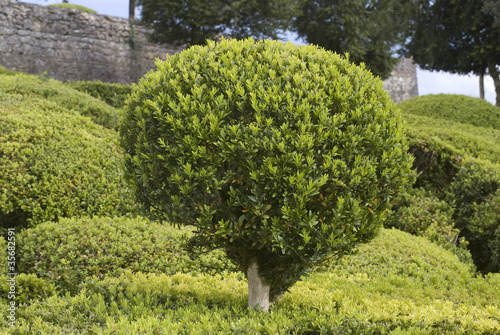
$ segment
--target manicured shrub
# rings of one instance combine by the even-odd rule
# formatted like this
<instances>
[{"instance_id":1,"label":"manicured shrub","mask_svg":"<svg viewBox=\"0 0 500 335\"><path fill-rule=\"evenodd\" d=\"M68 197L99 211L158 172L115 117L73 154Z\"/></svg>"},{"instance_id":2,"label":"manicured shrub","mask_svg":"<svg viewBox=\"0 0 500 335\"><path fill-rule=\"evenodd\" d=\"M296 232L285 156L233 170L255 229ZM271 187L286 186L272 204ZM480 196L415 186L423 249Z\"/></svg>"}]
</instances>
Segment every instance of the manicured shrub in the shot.
<instances>
[{"instance_id":1,"label":"manicured shrub","mask_svg":"<svg viewBox=\"0 0 500 335\"><path fill-rule=\"evenodd\" d=\"M168 274L172 275L178 272L187 273L208 273L213 274L227 270L236 270L219 250L204 254L195 259L191 259L183 248L191 234L189 229L178 230L168 225L163 225L140 218L96 218L62 219L58 223L50 222L43 223L32 229L27 229L18 235L18 257L19 271L23 273L32 273L55 284L63 291L75 292L79 284L84 283L86 278L93 275L100 276L116 276L126 270Z\"/></svg>"},{"instance_id":2,"label":"manicured shrub","mask_svg":"<svg viewBox=\"0 0 500 335\"><path fill-rule=\"evenodd\" d=\"M478 127L489 128L500 130L500 108L491 104L485 100L462 95L446 94L439 94L437 95L426 95L417 97L412 99L406 100L398 104L404 114L411 114L429 117L434 120L448 120L468 125L473 125ZM435 121L438 125L440 121Z\"/></svg>"},{"instance_id":3,"label":"manicured shrub","mask_svg":"<svg viewBox=\"0 0 500 335\"><path fill-rule=\"evenodd\" d=\"M100 81L80 81L78 82L66 82L65 84L77 90L88 94L107 103L109 105L115 108L122 108L125 104L125 102L128 96L132 91L132 85L124 85L116 83L111 84L109 83L104 83Z\"/></svg>"},{"instance_id":4,"label":"manicured shrub","mask_svg":"<svg viewBox=\"0 0 500 335\"><path fill-rule=\"evenodd\" d=\"M0 235L0 276L2 276L9 272L8 269L8 259L7 246L7 242L2 235L1 237Z\"/></svg>"},{"instance_id":5,"label":"manicured shrub","mask_svg":"<svg viewBox=\"0 0 500 335\"><path fill-rule=\"evenodd\" d=\"M64 111L68 110L77 112L82 115L90 118L94 122L107 128L114 129L118 127L119 112L99 99L93 98L87 94L79 92L56 80L24 74L14 76L0 75L0 92L15 94L20 94L27 100L35 97L52 101L58 104L59 110Z\"/></svg>"},{"instance_id":6,"label":"manicured shrub","mask_svg":"<svg viewBox=\"0 0 500 335\"><path fill-rule=\"evenodd\" d=\"M123 156L117 142L116 132L95 124L89 118L81 116L77 111L67 111L55 102L37 97L18 94L1 94L0 99L0 167L0 228L33 226L47 220L55 220L59 218L86 215L120 215L134 210L135 206L128 187L123 180Z\"/></svg>"},{"instance_id":7,"label":"manicured shrub","mask_svg":"<svg viewBox=\"0 0 500 335\"><path fill-rule=\"evenodd\" d=\"M268 40L256 42L249 38L243 41L229 40L191 48L157 63L157 71L146 74L128 100L121 129L122 144L126 153L128 177L136 189L137 199L149 210L149 215L181 225L196 226L193 248L223 247L229 256L249 278L250 287L256 280L271 288L271 298L278 296L294 283L309 267L330 257L348 252L358 243L368 241L376 235L390 200L407 180L411 161L408 154L398 111L382 87L382 82L361 67L357 67L338 55L313 46L298 46Z\"/></svg>"},{"instance_id":8,"label":"manicured shrub","mask_svg":"<svg viewBox=\"0 0 500 335\"><path fill-rule=\"evenodd\" d=\"M84 6L73 4L65 3L61 3L59 4L54 4L47 6L49 7L53 7L71 9L79 11L93 14L97 14L97 12Z\"/></svg>"}]
</instances>

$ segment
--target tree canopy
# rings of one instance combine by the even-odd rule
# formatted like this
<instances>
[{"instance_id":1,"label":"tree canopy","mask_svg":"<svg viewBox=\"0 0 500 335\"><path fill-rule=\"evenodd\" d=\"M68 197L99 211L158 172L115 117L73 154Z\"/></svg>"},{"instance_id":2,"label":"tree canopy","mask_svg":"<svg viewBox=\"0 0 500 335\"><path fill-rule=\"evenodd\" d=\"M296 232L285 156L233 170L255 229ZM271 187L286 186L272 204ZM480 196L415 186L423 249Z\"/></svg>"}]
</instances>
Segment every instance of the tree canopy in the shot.
<instances>
[{"instance_id":1,"label":"tree canopy","mask_svg":"<svg viewBox=\"0 0 500 335\"><path fill-rule=\"evenodd\" d=\"M308 42L341 54L349 53L350 60L359 63L364 62L367 68L384 79L389 76L394 65L397 61L397 50L404 42L408 32L409 15L411 7L408 1L402 0L355 0L351 1L329 0L307 0L302 8L302 13L294 22L294 30Z\"/></svg>"},{"instance_id":2,"label":"tree canopy","mask_svg":"<svg viewBox=\"0 0 500 335\"><path fill-rule=\"evenodd\" d=\"M243 1L225 0L215 0L211 1L199 0L138 0L138 4L142 7L142 22L147 26L153 29L152 40L177 45L189 45L204 44L209 39L213 39L222 34L229 35L236 38L242 38L249 37L278 39L278 34L289 27L293 17L297 15L301 0L294 1L282 0L247 0Z\"/></svg>"},{"instance_id":3,"label":"tree canopy","mask_svg":"<svg viewBox=\"0 0 500 335\"><path fill-rule=\"evenodd\" d=\"M412 40L407 44L407 49L413 57L415 62L423 68L429 70L444 71L459 74L467 74L472 73L480 75L487 73L494 79L497 96L496 104L500 106L500 72L498 68L500 64L500 26L498 22L498 16L499 10L498 5L495 1L485 0L437 0L435 1L420 1L418 11L414 23Z\"/></svg>"}]
</instances>

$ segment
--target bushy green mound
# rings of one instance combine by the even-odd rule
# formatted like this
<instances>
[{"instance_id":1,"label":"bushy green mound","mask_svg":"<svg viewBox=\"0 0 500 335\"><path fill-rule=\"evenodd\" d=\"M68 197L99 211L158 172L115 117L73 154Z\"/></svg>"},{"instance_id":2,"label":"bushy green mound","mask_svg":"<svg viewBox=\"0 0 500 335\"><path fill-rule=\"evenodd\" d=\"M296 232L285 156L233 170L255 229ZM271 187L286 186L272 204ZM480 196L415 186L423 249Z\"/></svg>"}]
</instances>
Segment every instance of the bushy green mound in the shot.
<instances>
[{"instance_id":1,"label":"bushy green mound","mask_svg":"<svg viewBox=\"0 0 500 335\"><path fill-rule=\"evenodd\" d=\"M107 103L109 105L115 108L122 108L125 104L125 102L129 95L132 91L132 85L124 85L116 83L104 83L100 81L80 81L78 82L66 82L65 84L77 90L88 94Z\"/></svg>"},{"instance_id":2,"label":"bushy green mound","mask_svg":"<svg viewBox=\"0 0 500 335\"><path fill-rule=\"evenodd\" d=\"M59 4L54 4L47 6L49 7L53 7L62 8L71 9L83 12L85 12L93 14L97 14L97 12L96 11L80 5L65 3L61 3Z\"/></svg>"},{"instance_id":3,"label":"bushy green mound","mask_svg":"<svg viewBox=\"0 0 500 335\"><path fill-rule=\"evenodd\" d=\"M71 297L51 297L22 306L17 312L18 324L10 334L22 334L28 332L81 333L208 334L405 334L498 334L500 330L500 297L497 293L500 275L474 278L465 265L459 262L456 256L424 239L395 230L383 230L380 236L367 245L361 246L357 254L345 257L341 263L331 268L327 266L296 285L272 308L271 313L258 313L246 307L246 281L236 273L215 276L205 275L176 274L172 276L126 272L118 278L108 277L87 282L79 294ZM6 320L0 320L0 324L7 330Z\"/></svg>"},{"instance_id":4,"label":"bushy green mound","mask_svg":"<svg viewBox=\"0 0 500 335\"><path fill-rule=\"evenodd\" d=\"M48 222L26 230L19 234L17 246L19 272L34 274L55 284L61 290L74 292L80 283L84 282L86 278L93 275L101 276L116 276L126 270L172 275L176 273L215 273L227 270L236 270L220 251L215 251L202 255L196 259L191 259L183 248L192 234L188 229L176 229L167 224L162 225L140 218L97 218L62 219L57 223Z\"/></svg>"},{"instance_id":5,"label":"bushy green mound","mask_svg":"<svg viewBox=\"0 0 500 335\"><path fill-rule=\"evenodd\" d=\"M430 117L437 124L441 123L435 119L447 120L469 125L473 125L477 127L490 128L500 130L500 108L491 104L485 100L462 95L444 94L426 95L404 101L398 104L404 114L410 114Z\"/></svg>"},{"instance_id":6,"label":"bushy green mound","mask_svg":"<svg viewBox=\"0 0 500 335\"><path fill-rule=\"evenodd\" d=\"M500 242L500 235L492 227L499 227L495 212L500 211L499 203L493 200L500 187L500 129L492 127L498 114L498 108L478 99L449 95L441 95L418 99L413 99L399 104L406 123L406 132L410 146L410 151L415 157L413 168L417 177L414 187L425 191L410 192L412 201L399 200L389 218L388 225L426 236L433 235L434 240L450 240L452 250L459 242L461 237L465 237L476 266L484 273L500 271L500 261L496 247ZM443 200L451 211L438 213L436 205ZM416 231L424 221L428 222L427 228L431 227L430 232ZM459 106L462 102L465 107L471 104L481 106L471 111ZM424 197L417 200L418 194L432 194L436 201ZM419 101L435 102L437 106L420 105ZM471 117L480 121L472 122ZM482 210L487 208L487 216ZM440 220L433 223L428 220ZM414 208L419 203L420 209Z\"/></svg>"},{"instance_id":7,"label":"bushy green mound","mask_svg":"<svg viewBox=\"0 0 500 335\"><path fill-rule=\"evenodd\" d=\"M133 210L133 202L128 188L123 181L123 163L122 152L118 145L116 132L100 126L73 110L67 110L59 104L49 99L42 99L39 95L5 93L2 88L0 92L0 187L0 223L2 228L20 226L35 225L44 221L66 217L86 215L120 215ZM34 84L32 77L28 78L2 76L0 86L5 85L4 78L11 78L20 82L30 81ZM53 95L60 95L58 84L54 82ZM82 100L82 104L88 103Z\"/></svg>"},{"instance_id":8,"label":"bushy green mound","mask_svg":"<svg viewBox=\"0 0 500 335\"><path fill-rule=\"evenodd\" d=\"M119 111L100 100L92 97L87 94L79 92L60 82L55 80L44 78L40 78L33 75L22 74L14 76L10 75L0 75L0 93L20 94L25 99L38 98L51 101L57 104L60 111L75 111L97 123L107 128L114 129L118 127Z\"/></svg>"}]
</instances>

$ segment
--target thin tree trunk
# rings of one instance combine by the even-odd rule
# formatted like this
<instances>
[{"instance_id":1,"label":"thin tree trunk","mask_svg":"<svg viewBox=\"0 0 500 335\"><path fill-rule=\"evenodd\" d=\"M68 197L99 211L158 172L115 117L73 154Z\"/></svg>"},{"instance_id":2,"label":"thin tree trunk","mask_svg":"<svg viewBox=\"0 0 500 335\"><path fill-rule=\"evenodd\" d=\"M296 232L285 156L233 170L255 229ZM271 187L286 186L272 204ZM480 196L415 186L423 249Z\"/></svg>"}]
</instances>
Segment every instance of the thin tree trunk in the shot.
<instances>
[{"instance_id":1,"label":"thin tree trunk","mask_svg":"<svg viewBox=\"0 0 500 335\"><path fill-rule=\"evenodd\" d=\"M136 0L129 0L129 20L135 20L135 14L136 4Z\"/></svg>"},{"instance_id":2,"label":"thin tree trunk","mask_svg":"<svg viewBox=\"0 0 500 335\"><path fill-rule=\"evenodd\" d=\"M484 73L481 73L479 76L479 87L480 99L485 99L484 81Z\"/></svg>"},{"instance_id":3,"label":"thin tree trunk","mask_svg":"<svg viewBox=\"0 0 500 335\"><path fill-rule=\"evenodd\" d=\"M496 64L494 61L490 61L489 63L488 61L488 67L489 73L492 78L494 82L495 89L496 95L496 106L500 106L500 72L497 68Z\"/></svg>"},{"instance_id":4,"label":"thin tree trunk","mask_svg":"<svg viewBox=\"0 0 500 335\"><path fill-rule=\"evenodd\" d=\"M262 279L259 274L257 262L252 262L247 271L248 285L248 290L249 294L248 301L249 307L254 309L263 311L268 312L270 304L269 301L270 286L264 283Z\"/></svg>"}]
</instances>

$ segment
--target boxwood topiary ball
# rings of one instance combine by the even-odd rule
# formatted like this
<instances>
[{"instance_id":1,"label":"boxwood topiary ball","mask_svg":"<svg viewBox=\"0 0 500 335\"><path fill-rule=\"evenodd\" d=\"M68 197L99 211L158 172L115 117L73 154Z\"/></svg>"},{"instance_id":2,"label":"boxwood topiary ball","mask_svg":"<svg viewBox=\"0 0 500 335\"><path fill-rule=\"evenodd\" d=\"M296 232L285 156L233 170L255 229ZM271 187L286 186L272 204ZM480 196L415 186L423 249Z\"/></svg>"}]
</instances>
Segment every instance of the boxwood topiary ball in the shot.
<instances>
[{"instance_id":1,"label":"boxwood topiary ball","mask_svg":"<svg viewBox=\"0 0 500 335\"><path fill-rule=\"evenodd\" d=\"M340 56L314 46L298 46L275 41L223 40L218 43L209 41L206 46L195 46L157 63L157 71L149 73L141 80L127 102L121 128L121 142L126 154L127 174L135 188L137 199L146 205L152 217L166 219L178 225L194 225L197 231L191 246L205 248L222 247L245 273L253 262L257 262L260 274L271 287L272 295L277 295L296 281L307 268L325 259L351 250L357 243L370 240L376 235L390 200L406 181L411 163L404 138L399 112L382 86L382 82L362 67L357 66Z\"/></svg>"}]
</instances>

